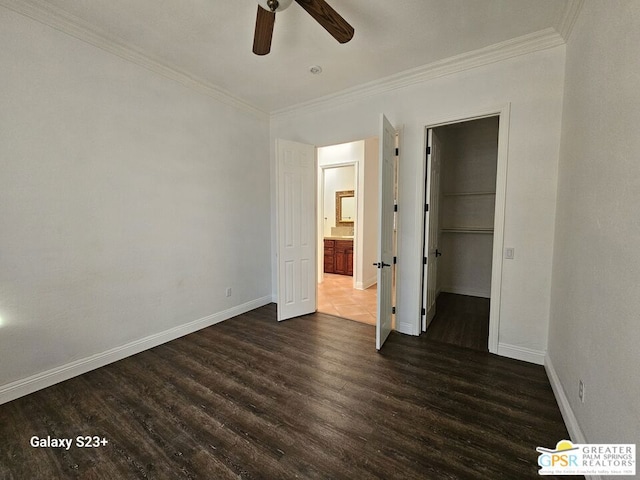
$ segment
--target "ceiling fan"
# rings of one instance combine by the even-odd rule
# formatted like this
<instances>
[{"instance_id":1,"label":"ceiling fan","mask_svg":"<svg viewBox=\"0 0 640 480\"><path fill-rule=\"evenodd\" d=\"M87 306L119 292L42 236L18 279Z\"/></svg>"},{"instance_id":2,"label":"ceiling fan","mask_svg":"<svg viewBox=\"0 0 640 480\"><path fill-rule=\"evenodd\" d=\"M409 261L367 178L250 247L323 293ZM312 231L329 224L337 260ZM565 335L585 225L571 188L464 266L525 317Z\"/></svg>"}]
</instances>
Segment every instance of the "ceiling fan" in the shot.
<instances>
[{"instance_id":1,"label":"ceiling fan","mask_svg":"<svg viewBox=\"0 0 640 480\"><path fill-rule=\"evenodd\" d=\"M306 11L340 43L347 43L354 36L354 28L339 15L332 7L327 4L325 0L294 0ZM258 0L258 7L253 48L253 52L257 55L267 55L270 51L276 12L282 11L290 5L293 0Z\"/></svg>"}]
</instances>

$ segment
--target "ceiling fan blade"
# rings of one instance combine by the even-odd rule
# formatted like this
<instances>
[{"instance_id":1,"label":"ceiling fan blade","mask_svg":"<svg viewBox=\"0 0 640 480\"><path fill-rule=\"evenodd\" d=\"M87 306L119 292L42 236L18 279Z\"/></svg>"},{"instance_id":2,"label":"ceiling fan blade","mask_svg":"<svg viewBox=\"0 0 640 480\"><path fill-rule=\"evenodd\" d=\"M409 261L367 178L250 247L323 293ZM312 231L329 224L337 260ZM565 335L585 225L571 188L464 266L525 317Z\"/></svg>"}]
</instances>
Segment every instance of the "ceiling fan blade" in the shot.
<instances>
[{"instance_id":1,"label":"ceiling fan blade","mask_svg":"<svg viewBox=\"0 0 640 480\"><path fill-rule=\"evenodd\" d=\"M325 0L294 0L303 8L340 43L346 43L351 40L354 34L354 28L331 7L327 4Z\"/></svg>"},{"instance_id":2,"label":"ceiling fan blade","mask_svg":"<svg viewBox=\"0 0 640 480\"><path fill-rule=\"evenodd\" d=\"M267 10L258 5L254 38L253 51L256 55L265 55L269 53L271 46L273 31L275 20L275 13Z\"/></svg>"}]
</instances>

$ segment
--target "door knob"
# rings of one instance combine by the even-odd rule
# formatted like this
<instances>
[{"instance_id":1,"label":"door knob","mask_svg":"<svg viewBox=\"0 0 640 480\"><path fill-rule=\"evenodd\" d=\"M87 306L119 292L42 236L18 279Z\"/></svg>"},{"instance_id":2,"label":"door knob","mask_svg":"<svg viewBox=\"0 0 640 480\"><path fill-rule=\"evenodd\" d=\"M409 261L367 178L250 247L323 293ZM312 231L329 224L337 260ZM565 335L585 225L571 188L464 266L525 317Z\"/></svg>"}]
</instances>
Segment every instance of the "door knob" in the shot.
<instances>
[{"instance_id":1,"label":"door knob","mask_svg":"<svg viewBox=\"0 0 640 480\"><path fill-rule=\"evenodd\" d=\"M442 253L437 250L439 249L436 249L435 252L435 256L436 258L442 255Z\"/></svg>"}]
</instances>

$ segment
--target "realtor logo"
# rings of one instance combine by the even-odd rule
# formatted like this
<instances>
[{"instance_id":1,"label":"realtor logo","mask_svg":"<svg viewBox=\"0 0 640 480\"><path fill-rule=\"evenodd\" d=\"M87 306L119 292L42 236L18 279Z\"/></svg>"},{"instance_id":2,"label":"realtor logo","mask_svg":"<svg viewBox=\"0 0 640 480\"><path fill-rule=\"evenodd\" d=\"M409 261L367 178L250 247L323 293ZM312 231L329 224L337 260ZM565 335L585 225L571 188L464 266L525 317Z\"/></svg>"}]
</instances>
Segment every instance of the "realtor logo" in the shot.
<instances>
[{"instance_id":1,"label":"realtor logo","mask_svg":"<svg viewBox=\"0 0 640 480\"><path fill-rule=\"evenodd\" d=\"M563 440L558 442L555 450L549 449L542 447L537 447L536 450L541 454L538 459L538 465L543 467L539 473L542 475L551 473L545 473L541 472L546 468L551 468L578 467L578 455L576 451L580 448L573 445L571 441Z\"/></svg>"},{"instance_id":2,"label":"realtor logo","mask_svg":"<svg viewBox=\"0 0 640 480\"><path fill-rule=\"evenodd\" d=\"M568 440L558 442L555 449L551 449L537 446L536 451L540 453L538 461L540 475L636 475L635 444L574 444Z\"/></svg>"}]
</instances>

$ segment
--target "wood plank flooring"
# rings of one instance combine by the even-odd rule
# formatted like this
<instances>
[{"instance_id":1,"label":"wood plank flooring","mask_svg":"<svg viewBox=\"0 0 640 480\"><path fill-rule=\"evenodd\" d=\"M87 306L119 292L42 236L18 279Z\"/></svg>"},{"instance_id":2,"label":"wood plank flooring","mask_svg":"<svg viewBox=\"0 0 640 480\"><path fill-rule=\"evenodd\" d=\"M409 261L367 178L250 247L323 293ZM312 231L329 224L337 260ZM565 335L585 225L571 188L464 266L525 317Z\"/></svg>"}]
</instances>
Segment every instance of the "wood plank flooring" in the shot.
<instances>
[{"instance_id":1,"label":"wood plank flooring","mask_svg":"<svg viewBox=\"0 0 640 480\"><path fill-rule=\"evenodd\" d=\"M462 478L515 479L538 478L536 446L551 447L568 436L543 368L483 353L392 332L381 354L374 350L374 327L319 313L279 323L275 322L276 306L272 304L0 406L0 479L9 479L363 479L447 479ZM28 443L32 436L74 438L79 435L99 435L110 442L100 448L32 448Z\"/></svg>"},{"instance_id":2,"label":"wood plank flooring","mask_svg":"<svg viewBox=\"0 0 640 480\"><path fill-rule=\"evenodd\" d=\"M429 339L463 347L470 348L480 351L488 352L488 347L490 299L442 292L439 294L436 303L436 315L427 330L426 335Z\"/></svg>"}]
</instances>

